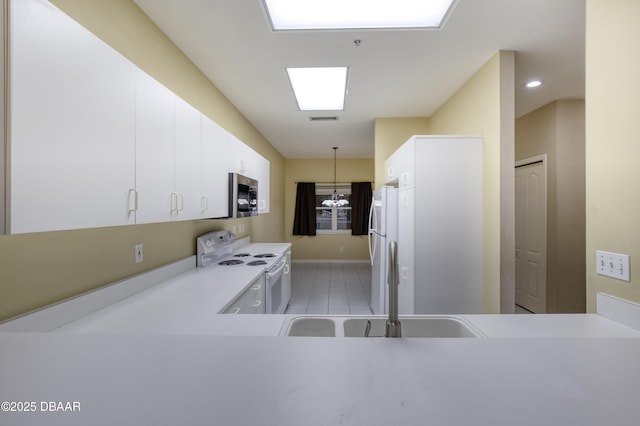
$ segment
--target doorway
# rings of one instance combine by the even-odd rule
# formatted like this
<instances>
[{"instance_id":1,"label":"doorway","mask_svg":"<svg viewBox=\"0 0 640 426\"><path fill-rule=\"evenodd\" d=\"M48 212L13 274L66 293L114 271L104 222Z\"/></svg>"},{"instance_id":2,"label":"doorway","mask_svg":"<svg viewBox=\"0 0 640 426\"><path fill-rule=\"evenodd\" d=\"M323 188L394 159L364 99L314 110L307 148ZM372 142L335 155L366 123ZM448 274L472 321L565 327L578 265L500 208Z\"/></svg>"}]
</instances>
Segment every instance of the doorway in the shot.
<instances>
[{"instance_id":1,"label":"doorway","mask_svg":"<svg viewBox=\"0 0 640 426\"><path fill-rule=\"evenodd\" d=\"M515 167L515 296L516 304L534 313L545 313L547 309L547 217L547 154L517 161Z\"/></svg>"}]
</instances>

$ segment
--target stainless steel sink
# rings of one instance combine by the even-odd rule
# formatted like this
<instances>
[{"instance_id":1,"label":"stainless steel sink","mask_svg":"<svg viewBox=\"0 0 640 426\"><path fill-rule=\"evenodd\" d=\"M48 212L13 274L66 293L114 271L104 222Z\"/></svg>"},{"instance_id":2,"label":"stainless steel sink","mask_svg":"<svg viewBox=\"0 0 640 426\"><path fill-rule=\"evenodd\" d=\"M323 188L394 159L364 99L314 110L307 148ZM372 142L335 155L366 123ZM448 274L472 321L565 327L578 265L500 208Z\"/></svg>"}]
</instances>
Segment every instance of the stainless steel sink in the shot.
<instances>
[{"instance_id":1,"label":"stainless steel sink","mask_svg":"<svg viewBox=\"0 0 640 426\"><path fill-rule=\"evenodd\" d=\"M367 321L371 321L371 326L369 337L383 337L385 332L386 317L381 316L371 317L338 317L308 317L302 316L293 318L285 326L282 334L287 336L326 337L365 337L365 331L367 327ZM482 334L462 319L451 316L401 316L400 320L402 324L402 338L475 338L482 337Z\"/></svg>"},{"instance_id":2,"label":"stainless steel sink","mask_svg":"<svg viewBox=\"0 0 640 426\"><path fill-rule=\"evenodd\" d=\"M306 317L302 317L300 318L296 318L290 323L287 335L292 336L327 337L336 337L335 328L335 324L333 320L328 318Z\"/></svg>"},{"instance_id":3,"label":"stainless steel sink","mask_svg":"<svg viewBox=\"0 0 640 426\"><path fill-rule=\"evenodd\" d=\"M450 317L424 317L422 318L400 318L401 323L402 337L413 338L475 338L480 336L459 319ZM386 318L374 318L372 319L362 318L344 320L344 337L365 337L365 330L367 326L367 321L371 320L371 328L369 333L369 337L384 337Z\"/></svg>"}]
</instances>

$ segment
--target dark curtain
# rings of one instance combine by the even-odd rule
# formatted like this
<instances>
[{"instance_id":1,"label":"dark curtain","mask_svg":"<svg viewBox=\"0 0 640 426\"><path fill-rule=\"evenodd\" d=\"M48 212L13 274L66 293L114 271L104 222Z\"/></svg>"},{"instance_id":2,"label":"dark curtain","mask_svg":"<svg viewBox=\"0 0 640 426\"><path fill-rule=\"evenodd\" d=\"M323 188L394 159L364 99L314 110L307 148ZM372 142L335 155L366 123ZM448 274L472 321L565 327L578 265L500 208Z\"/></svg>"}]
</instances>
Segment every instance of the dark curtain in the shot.
<instances>
[{"instance_id":1,"label":"dark curtain","mask_svg":"<svg viewBox=\"0 0 640 426\"><path fill-rule=\"evenodd\" d=\"M297 185L297 189L294 221L293 230L293 235L316 235L315 183L299 182Z\"/></svg>"},{"instance_id":2,"label":"dark curtain","mask_svg":"<svg viewBox=\"0 0 640 426\"><path fill-rule=\"evenodd\" d=\"M368 221L369 217L369 212L373 196L371 184L370 182L352 182L351 187L351 203L352 209L351 213L352 227L352 235L367 235L369 225Z\"/></svg>"}]
</instances>

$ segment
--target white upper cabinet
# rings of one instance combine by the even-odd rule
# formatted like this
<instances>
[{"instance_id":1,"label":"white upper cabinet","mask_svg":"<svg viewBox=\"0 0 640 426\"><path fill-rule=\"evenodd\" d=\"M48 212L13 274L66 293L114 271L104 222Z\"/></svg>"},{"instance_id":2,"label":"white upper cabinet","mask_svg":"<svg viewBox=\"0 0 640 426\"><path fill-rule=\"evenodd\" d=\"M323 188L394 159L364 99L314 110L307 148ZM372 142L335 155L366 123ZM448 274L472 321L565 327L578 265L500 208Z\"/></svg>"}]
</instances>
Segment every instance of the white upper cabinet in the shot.
<instances>
[{"instance_id":1,"label":"white upper cabinet","mask_svg":"<svg viewBox=\"0 0 640 426\"><path fill-rule=\"evenodd\" d=\"M9 232L18 233L118 225L133 223L135 216L129 212L129 191L134 185L134 140L135 110L134 66L87 30L44 0L11 1L9 134L10 158L10 196Z\"/></svg>"},{"instance_id":2,"label":"white upper cabinet","mask_svg":"<svg viewBox=\"0 0 640 426\"><path fill-rule=\"evenodd\" d=\"M174 166L175 174L174 191L172 195L173 218L181 220L202 218L201 180L202 129L201 125L202 115L199 111L182 99L176 96L175 103L175 127Z\"/></svg>"},{"instance_id":3,"label":"white upper cabinet","mask_svg":"<svg viewBox=\"0 0 640 426\"><path fill-rule=\"evenodd\" d=\"M244 167L244 171L241 173L258 181L258 214L268 213L270 209L269 203L270 195L270 162L244 143L242 146L242 158L241 162Z\"/></svg>"},{"instance_id":4,"label":"white upper cabinet","mask_svg":"<svg viewBox=\"0 0 640 426\"><path fill-rule=\"evenodd\" d=\"M228 175L234 161L236 146L230 139L228 132L203 114L202 119L202 145L201 168L202 172L201 185L201 217L227 217L229 213L229 180ZM239 154L240 147L236 147Z\"/></svg>"},{"instance_id":5,"label":"white upper cabinet","mask_svg":"<svg viewBox=\"0 0 640 426\"><path fill-rule=\"evenodd\" d=\"M10 0L9 92L9 143L8 232L20 233L221 217L228 217L229 172L242 173L259 181L259 213L269 212L269 161L260 155L136 66L71 18L45 0Z\"/></svg>"},{"instance_id":6,"label":"white upper cabinet","mask_svg":"<svg viewBox=\"0 0 640 426\"><path fill-rule=\"evenodd\" d=\"M414 157L415 155L415 140L412 138L405 143L392 154L385 162L385 167L386 173L385 180L385 184L393 185L399 188L407 188L415 186L415 169L416 165Z\"/></svg>"},{"instance_id":7,"label":"white upper cabinet","mask_svg":"<svg viewBox=\"0 0 640 426\"><path fill-rule=\"evenodd\" d=\"M172 195L174 191L174 145L175 123L175 95L161 84L141 70L136 71L136 124L135 128L136 140L136 187L138 199L138 207L136 213L136 223L147 223L167 221L171 220L173 211L177 202Z\"/></svg>"}]
</instances>

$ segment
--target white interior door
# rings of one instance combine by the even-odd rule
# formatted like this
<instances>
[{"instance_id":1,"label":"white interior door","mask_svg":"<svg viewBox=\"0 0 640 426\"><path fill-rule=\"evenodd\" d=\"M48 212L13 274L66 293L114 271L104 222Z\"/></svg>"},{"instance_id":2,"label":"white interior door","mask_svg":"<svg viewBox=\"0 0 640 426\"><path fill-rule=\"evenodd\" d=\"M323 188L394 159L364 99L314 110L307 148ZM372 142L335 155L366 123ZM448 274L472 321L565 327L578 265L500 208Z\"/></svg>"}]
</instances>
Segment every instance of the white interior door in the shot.
<instances>
[{"instance_id":1,"label":"white interior door","mask_svg":"<svg viewBox=\"0 0 640 426\"><path fill-rule=\"evenodd\" d=\"M516 277L515 283L516 289L515 303L535 313L546 313L546 266L547 262L546 231L547 204L546 169L546 155L517 162L515 172L516 231L515 236L516 253L515 257Z\"/></svg>"}]
</instances>

